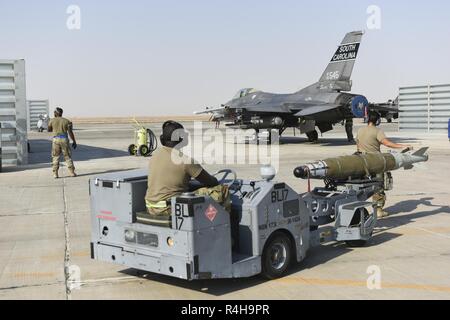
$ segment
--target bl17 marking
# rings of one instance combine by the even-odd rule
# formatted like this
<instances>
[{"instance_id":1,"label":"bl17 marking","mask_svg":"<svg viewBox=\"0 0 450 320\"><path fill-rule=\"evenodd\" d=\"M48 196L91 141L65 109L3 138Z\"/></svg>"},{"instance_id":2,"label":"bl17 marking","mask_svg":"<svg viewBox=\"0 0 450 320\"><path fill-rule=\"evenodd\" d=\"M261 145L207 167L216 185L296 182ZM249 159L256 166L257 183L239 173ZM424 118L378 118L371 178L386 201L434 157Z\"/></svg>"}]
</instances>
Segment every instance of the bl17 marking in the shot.
<instances>
[{"instance_id":1,"label":"bl17 marking","mask_svg":"<svg viewBox=\"0 0 450 320\"><path fill-rule=\"evenodd\" d=\"M289 190L288 189L284 189L282 190L277 190L272 192L271 197L272 203L281 202L286 201L288 197L289 194Z\"/></svg>"},{"instance_id":2,"label":"bl17 marking","mask_svg":"<svg viewBox=\"0 0 450 320\"><path fill-rule=\"evenodd\" d=\"M185 206L181 204L177 204L175 205L176 229L179 230L182 228L184 221L185 218L189 218L189 214L187 213L186 212L186 206Z\"/></svg>"}]
</instances>

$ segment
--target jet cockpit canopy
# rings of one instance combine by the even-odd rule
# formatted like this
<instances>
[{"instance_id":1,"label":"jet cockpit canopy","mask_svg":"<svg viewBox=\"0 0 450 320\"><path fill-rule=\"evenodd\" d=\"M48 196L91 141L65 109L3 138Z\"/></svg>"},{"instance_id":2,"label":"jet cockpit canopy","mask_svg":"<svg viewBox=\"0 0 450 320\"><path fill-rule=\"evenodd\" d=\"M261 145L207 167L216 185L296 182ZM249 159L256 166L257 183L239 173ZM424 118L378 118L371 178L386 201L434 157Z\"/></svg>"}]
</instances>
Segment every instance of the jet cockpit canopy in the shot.
<instances>
[{"instance_id":1,"label":"jet cockpit canopy","mask_svg":"<svg viewBox=\"0 0 450 320\"><path fill-rule=\"evenodd\" d=\"M237 99L245 97L250 94L258 92L259 91L253 88L245 88L240 90L239 90L237 94L235 95L233 99Z\"/></svg>"}]
</instances>

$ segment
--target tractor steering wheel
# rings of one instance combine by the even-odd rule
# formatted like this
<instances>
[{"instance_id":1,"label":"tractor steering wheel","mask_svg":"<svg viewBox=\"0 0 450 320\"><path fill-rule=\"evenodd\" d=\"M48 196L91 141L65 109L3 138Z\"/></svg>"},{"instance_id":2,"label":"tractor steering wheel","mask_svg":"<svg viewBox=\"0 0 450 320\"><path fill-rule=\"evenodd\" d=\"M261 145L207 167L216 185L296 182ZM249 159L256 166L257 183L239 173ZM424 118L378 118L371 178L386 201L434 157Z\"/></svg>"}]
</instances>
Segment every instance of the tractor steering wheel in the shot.
<instances>
[{"instance_id":1,"label":"tractor steering wheel","mask_svg":"<svg viewBox=\"0 0 450 320\"><path fill-rule=\"evenodd\" d=\"M217 178L217 176L222 175L224 176L219 181L220 184L224 184L230 187L236 183L237 181L237 175L235 171L230 169L225 169L219 171L212 175ZM226 180L229 175L233 175L233 179L229 180L231 179Z\"/></svg>"}]
</instances>

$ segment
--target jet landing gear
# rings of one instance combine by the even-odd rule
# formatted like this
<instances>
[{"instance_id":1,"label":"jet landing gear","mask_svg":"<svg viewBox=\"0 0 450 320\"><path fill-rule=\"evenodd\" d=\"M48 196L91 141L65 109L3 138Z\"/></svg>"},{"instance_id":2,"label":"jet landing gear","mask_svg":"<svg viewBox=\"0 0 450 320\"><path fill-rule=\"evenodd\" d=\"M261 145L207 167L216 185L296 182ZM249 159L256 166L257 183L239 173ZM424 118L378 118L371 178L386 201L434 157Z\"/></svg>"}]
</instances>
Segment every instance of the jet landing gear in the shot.
<instances>
[{"instance_id":1,"label":"jet landing gear","mask_svg":"<svg viewBox=\"0 0 450 320\"><path fill-rule=\"evenodd\" d=\"M312 131L308 133L306 133L306 134L308 138L309 142L314 143L318 142L319 138L319 134L318 134L317 130L313 130L315 131Z\"/></svg>"}]
</instances>

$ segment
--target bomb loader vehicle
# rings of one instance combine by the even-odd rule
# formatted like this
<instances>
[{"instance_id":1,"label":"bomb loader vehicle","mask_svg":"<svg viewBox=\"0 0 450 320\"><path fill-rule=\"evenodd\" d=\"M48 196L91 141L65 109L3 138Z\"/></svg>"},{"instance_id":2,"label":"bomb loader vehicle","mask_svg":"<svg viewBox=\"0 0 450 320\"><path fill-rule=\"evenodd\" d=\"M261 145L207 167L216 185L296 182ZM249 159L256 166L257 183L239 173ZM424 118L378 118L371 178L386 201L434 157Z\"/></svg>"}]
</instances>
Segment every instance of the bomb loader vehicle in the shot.
<instances>
[{"instance_id":1,"label":"bomb loader vehicle","mask_svg":"<svg viewBox=\"0 0 450 320\"><path fill-rule=\"evenodd\" d=\"M229 185L232 195L232 212L228 212L211 198L188 193L175 197L171 201L172 216L165 218L154 218L147 213L144 199L147 187L148 172L144 170L131 171L102 175L90 181L92 237L91 254L93 259L145 271L188 280L250 277L261 274L270 279L281 277L286 274L291 263L300 262L306 258L310 249L323 243L333 241L344 242L353 247L363 245L371 238L377 222L375 204L367 199L390 183L372 178L370 169L355 168L355 176L350 172L348 179L340 179L338 171L339 159L319 162L320 168L313 164L297 168L294 173L299 178L323 178L326 186L303 194L298 193L285 183L274 182L275 170L265 166L261 170L262 179L253 180L239 179L233 170L224 170L218 173L222 178L220 183ZM366 163L377 166L377 170L393 170L402 167L409 169L415 163L429 160L423 149L414 154L410 152L389 156L379 157L378 161L392 160L396 163L379 167L377 161L366 162L361 158L362 167ZM192 181L192 190L199 188L198 183ZM335 172L338 178L326 175Z\"/></svg>"}]
</instances>

